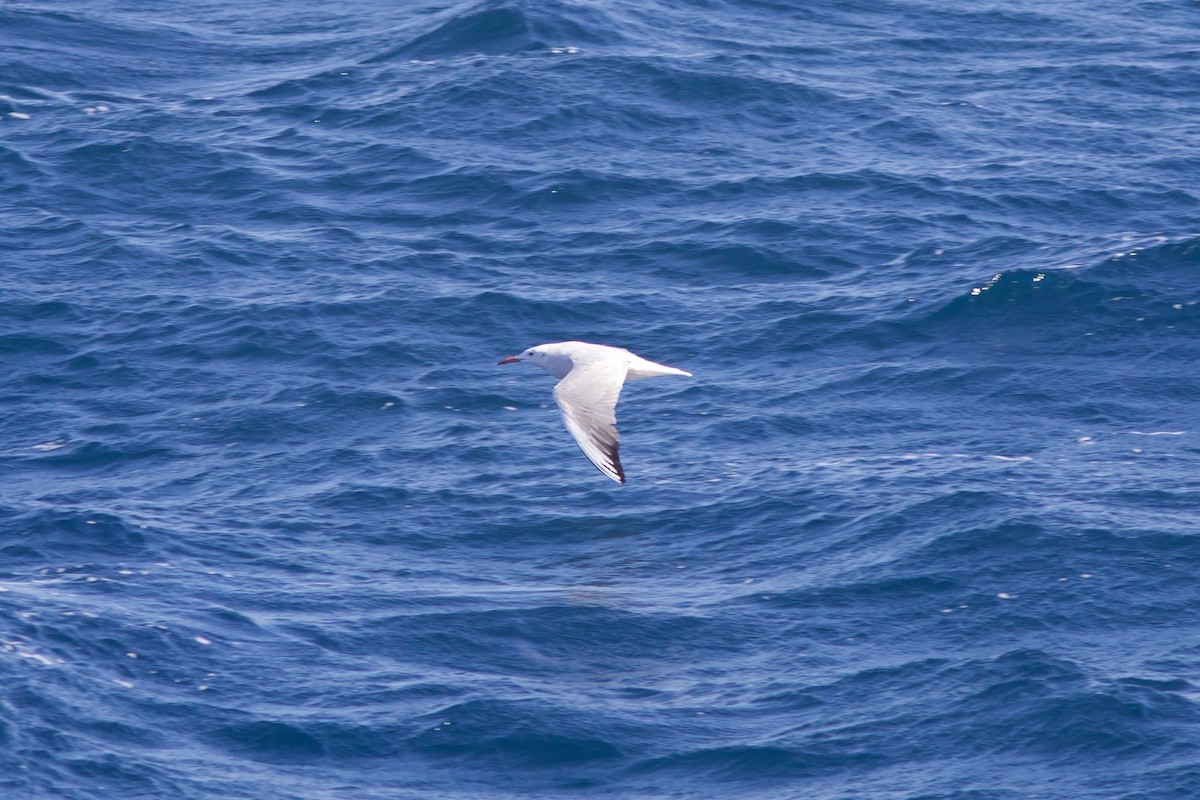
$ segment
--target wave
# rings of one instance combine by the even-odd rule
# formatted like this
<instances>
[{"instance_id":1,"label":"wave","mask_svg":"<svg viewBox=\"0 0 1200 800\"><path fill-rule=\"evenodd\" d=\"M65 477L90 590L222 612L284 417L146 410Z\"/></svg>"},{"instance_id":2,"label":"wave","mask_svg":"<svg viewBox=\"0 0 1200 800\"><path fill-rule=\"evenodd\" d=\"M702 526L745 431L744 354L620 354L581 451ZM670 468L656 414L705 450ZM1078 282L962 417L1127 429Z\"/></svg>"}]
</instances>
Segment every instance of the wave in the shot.
<instances>
[{"instance_id":1,"label":"wave","mask_svg":"<svg viewBox=\"0 0 1200 800\"><path fill-rule=\"evenodd\" d=\"M1 551L11 563L53 562L66 558L104 559L111 558L129 558L145 554L147 546L145 534L140 526L114 514L63 509L44 509L28 511L6 508L0 510L0 519L10 535ZM98 455L94 446L76 454L71 460L93 470L111 461Z\"/></svg>"},{"instance_id":2,"label":"wave","mask_svg":"<svg viewBox=\"0 0 1200 800\"><path fill-rule=\"evenodd\" d=\"M566 3L540 3L535 7L509 0L487 0L458 5L432 17L420 31L397 31L408 39L368 59L366 63L388 62L400 59L439 59L475 55L514 55L533 50L547 50L555 46L614 44L620 40L615 28L600 9Z\"/></svg>"},{"instance_id":3,"label":"wave","mask_svg":"<svg viewBox=\"0 0 1200 800\"><path fill-rule=\"evenodd\" d=\"M1084 267L1069 269L1010 269L996 274L929 313L904 322L922 333L943 334L951 329L992 337L1005 335L1024 337L1029 343L1049 339L1078 342L1083 335L1133 343L1149 335L1194 329L1200 321L1200 281L1196 267L1200 260L1200 239L1180 242L1154 244L1141 249L1134 247Z\"/></svg>"}]
</instances>

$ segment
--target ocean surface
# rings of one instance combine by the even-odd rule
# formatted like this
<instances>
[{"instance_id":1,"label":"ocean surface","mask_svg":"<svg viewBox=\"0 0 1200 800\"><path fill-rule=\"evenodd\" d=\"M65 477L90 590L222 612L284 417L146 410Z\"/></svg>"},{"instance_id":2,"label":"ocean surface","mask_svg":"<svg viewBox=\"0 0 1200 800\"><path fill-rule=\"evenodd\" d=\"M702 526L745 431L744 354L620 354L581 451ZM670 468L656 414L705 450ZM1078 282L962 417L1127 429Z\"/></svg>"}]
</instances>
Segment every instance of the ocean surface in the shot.
<instances>
[{"instance_id":1,"label":"ocean surface","mask_svg":"<svg viewBox=\"0 0 1200 800\"><path fill-rule=\"evenodd\" d=\"M1200 7L1196 2L638 0L270 1L0 3L0 798L7 800L640 800L1196 800L1200 787ZM696 374L629 385L618 409L627 486L608 481L579 452L560 420L547 374L497 359L569 338L616 345Z\"/></svg>"}]
</instances>

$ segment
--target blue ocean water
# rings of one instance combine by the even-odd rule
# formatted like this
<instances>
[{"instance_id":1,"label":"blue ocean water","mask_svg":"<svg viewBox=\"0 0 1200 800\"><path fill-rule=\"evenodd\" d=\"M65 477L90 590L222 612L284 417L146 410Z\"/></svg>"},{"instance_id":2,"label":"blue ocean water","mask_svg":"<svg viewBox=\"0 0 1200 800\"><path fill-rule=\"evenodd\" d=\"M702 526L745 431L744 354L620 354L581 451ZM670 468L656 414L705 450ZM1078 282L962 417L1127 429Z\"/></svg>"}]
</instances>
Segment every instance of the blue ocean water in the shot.
<instances>
[{"instance_id":1,"label":"blue ocean water","mask_svg":"<svg viewBox=\"0 0 1200 800\"><path fill-rule=\"evenodd\" d=\"M79 2L0 5L1 356L6 377L0 397L0 797L302 800L531 798L804 798L808 800L1192 800L1200 796L1200 9L1194 1L783 2L768 0L361 2ZM548 375L498 358L563 338L615 344L696 374L629 385L619 408L626 487L595 472L560 425Z\"/></svg>"}]
</instances>

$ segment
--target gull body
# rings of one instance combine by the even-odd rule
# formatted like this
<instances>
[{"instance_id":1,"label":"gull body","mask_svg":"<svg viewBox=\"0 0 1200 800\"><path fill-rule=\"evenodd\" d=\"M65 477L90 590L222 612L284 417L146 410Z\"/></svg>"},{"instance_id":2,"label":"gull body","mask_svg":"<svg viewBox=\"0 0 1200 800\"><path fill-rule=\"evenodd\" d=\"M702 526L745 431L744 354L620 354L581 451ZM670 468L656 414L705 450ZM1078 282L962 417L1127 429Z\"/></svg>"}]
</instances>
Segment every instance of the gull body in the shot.
<instances>
[{"instance_id":1,"label":"gull body","mask_svg":"<svg viewBox=\"0 0 1200 800\"><path fill-rule=\"evenodd\" d=\"M619 437L615 424L615 406L625 381L671 375L691 377L691 373L647 360L623 348L576 341L568 341L535 346L518 355L502 359L499 364L529 361L559 379L554 392L564 423L585 455L604 474L618 483L625 483L625 475L619 459Z\"/></svg>"}]
</instances>

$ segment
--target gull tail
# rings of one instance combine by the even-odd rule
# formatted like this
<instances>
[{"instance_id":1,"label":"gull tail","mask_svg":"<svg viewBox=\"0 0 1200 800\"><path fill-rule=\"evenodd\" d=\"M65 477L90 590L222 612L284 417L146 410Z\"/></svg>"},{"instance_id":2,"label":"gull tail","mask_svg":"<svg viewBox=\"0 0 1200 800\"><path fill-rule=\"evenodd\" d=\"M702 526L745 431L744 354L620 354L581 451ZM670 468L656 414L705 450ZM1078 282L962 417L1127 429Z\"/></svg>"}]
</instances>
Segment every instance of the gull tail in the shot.
<instances>
[{"instance_id":1,"label":"gull tail","mask_svg":"<svg viewBox=\"0 0 1200 800\"><path fill-rule=\"evenodd\" d=\"M628 365L626 380L634 380L653 377L673 375L691 377L693 373L660 364L635 356L634 360Z\"/></svg>"}]
</instances>

